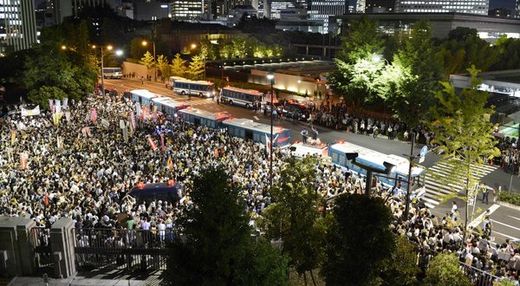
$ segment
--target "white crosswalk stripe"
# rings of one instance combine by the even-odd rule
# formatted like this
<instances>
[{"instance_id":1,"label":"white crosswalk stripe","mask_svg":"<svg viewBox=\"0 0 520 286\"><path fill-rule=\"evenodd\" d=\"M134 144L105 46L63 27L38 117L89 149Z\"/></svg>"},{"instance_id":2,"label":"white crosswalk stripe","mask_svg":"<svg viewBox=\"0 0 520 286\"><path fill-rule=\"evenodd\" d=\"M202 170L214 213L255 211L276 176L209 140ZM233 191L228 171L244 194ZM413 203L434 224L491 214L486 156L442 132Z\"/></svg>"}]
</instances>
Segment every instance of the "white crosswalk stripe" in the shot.
<instances>
[{"instance_id":1,"label":"white crosswalk stripe","mask_svg":"<svg viewBox=\"0 0 520 286\"><path fill-rule=\"evenodd\" d=\"M430 167L425 176L425 187L426 191L423 197L426 206L433 208L440 204L443 197L451 194L463 192L465 187L465 177L463 176L451 178L452 176L451 172L452 168L450 164L445 162L437 162L434 166ZM482 166L472 166L471 171L477 180L496 170L499 166L480 165Z\"/></svg>"}]
</instances>

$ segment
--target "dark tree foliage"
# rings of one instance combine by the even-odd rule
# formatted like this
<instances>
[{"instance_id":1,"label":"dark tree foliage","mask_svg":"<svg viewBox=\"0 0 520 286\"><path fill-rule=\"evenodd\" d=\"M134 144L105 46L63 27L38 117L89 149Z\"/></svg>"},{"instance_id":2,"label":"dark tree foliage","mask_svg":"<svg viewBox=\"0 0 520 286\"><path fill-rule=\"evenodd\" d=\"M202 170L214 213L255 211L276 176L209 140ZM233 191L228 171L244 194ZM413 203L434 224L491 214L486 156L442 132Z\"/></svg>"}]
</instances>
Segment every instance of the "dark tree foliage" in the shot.
<instances>
[{"instance_id":1,"label":"dark tree foliage","mask_svg":"<svg viewBox=\"0 0 520 286\"><path fill-rule=\"evenodd\" d=\"M389 228L392 217L390 210L381 198L375 198L357 194L355 195L345 195L338 197L333 211L334 219L327 233L326 252L326 258L322 269L327 285L358 286L372 285L378 278L379 272L386 258L390 257L394 249L395 244L393 235Z\"/></svg>"},{"instance_id":2,"label":"dark tree foliage","mask_svg":"<svg viewBox=\"0 0 520 286\"><path fill-rule=\"evenodd\" d=\"M172 285L285 285L287 278L287 260L281 256L277 250L272 249L268 242L261 241L257 244L251 236L251 231L248 225L248 219L243 208L244 204L238 195L238 191L229 185L229 176L221 169L205 170L195 180L192 195L193 206L183 213L178 222L182 238L176 240L169 247L170 256L165 281Z\"/></svg>"}]
</instances>

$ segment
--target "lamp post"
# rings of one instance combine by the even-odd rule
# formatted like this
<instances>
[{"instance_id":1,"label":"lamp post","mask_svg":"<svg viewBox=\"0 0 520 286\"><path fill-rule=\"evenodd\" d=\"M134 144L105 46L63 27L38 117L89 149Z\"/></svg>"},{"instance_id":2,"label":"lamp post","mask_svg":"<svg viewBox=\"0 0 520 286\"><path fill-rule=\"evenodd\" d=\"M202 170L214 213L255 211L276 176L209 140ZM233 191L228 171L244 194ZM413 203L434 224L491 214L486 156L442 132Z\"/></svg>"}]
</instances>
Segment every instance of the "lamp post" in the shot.
<instances>
[{"instance_id":1,"label":"lamp post","mask_svg":"<svg viewBox=\"0 0 520 286\"><path fill-rule=\"evenodd\" d=\"M154 64L154 81L157 81L157 71L156 54L156 50L155 41L151 41L152 43L153 56ZM145 40L142 41L142 46L146 47L148 44L149 43Z\"/></svg>"},{"instance_id":2,"label":"lamp post","mask_svg":"<svg viewBox=\"0 0 520 286\"><path fill-rule=\"evenodd\" d=\"M105 96L104 76L104 49L108 49L106 50L111 51L113 50L113 46L112 45L108 45L104 47L103 46L99 46L101 61L100 59L101 67L101 81L102 95ZM123 55L123 51L121 50L117 50L116 53L117 56L119 56ZM96 49L97 47L96 45L92 45L92 49Z\"/></svg>"},{"instance_id":3,"label":"lamp post","mask_svg":"<svg viewBox=\"0 0 520 286\"><path fill-rule=\"evenodd\" d=\"M270 149L270 190L272 190L273 172L273 118L274 100L273 102L274 92L273 88L274 80L274 76L272 73L268 73L266 77L270 82L270 93L271 91L270 98Z\"/></svg>"},{"instance_id":4,"label":"lamp post","mask_svg":"<svg viewBox=\"0 0 520 286\"><path fill-rule=\"evenodd\" d=\"M384 169L382 168L377 168L373 166L369 166L357 161L356 158L357 158L359 154L357 153L345 153L346 159L346 160L350 161L355 165L367 171L366 181L365 192L366 195L370 195L370 193L372 182L373 173L377 173L390 174L394 171L395 167L396 166L388 162L383 162Z\"/></svg>"}]
</instances>

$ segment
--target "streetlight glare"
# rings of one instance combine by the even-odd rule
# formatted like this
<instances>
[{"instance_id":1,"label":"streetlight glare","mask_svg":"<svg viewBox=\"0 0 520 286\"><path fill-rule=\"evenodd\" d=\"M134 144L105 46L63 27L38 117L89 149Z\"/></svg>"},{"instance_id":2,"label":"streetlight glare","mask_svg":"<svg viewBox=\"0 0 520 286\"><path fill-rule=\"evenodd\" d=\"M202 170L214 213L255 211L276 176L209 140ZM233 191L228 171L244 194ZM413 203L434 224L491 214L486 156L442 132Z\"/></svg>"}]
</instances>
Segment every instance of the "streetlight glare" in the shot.
<instances>
[{"instance_id":1,"label":"streetlight glare","mask_svg":"<svg viewBox=\"0 0 520 286\"><path fill-rule=\"evenodd\" d=\"M377 62L381 61L382 60L382 56L378 54L374 54L373 56L372 54L372 61Z\"/></svg>"},{"instance_id":2,"label":"streetlight glare","mask_svg":"<svg viewBox=\"0 0 520 286\"><path fill-rule=\"evenodd\" d=\"M266 75L268 76L266 76L268 80L273 80L274 78L274 74L270 73L268 74Z\"/></svg>"},{"instance_id":3,"label":"streetlight glare","mask_svg":"<svg viewBox=\"0 0 520 286\"><path fill-rule=\"evenodd\" d=\"M62 45L61 48L62 50L66 50L68 48L64 45Z\"/></svg>"},{"instance_id":4,"label":"streetlight glare","mask_svg":"<svg viewBox=\"0 0 520 286\"><path fill-rule=\"evenodd\" d=\"M117 55L115 56L122 56L123 55L123 51L121 50L116 50L115 54Z\"/></svg>"},{"instance_id":5,"label":"streetlight glare","mask_svg":"<svg viewBox=\"0 0 520 286\"><path fill-rule=\"evenodd\" d=\"M141 46L147 46L148 44L149 43L145 40L143 40L141 44L143 45Z\"/></svg>"},{"instance_id":6,"label":"streetlight glare","mask_svg":"<svg viewBox=\"0 0 520 286\"><path fill-rule=\"evenodd\" d=\"M98 47L96 45L92 45L92 49L96 49Z\"/></svg>"},{"instance_id":7,"label":"streetlight glare","mask_svg":"<svg viewBox=\"0 0 520 286\"><path fill-rule=\"evenodd\" d=\"M197 48L197 44L193 43L191 45L191 49L196 49Z\"/></svg>"},{"instance_id":8,"label":"streetlight glare","mask_svg":"<svg viewBox=\"0 0 520 286\"><path fill-rule=\"evenodd\" d=\"M112 45L109 45L105 48L108 48L106 49L110 51L114 48L113 47Z\"/></svg>"}]
</instances>

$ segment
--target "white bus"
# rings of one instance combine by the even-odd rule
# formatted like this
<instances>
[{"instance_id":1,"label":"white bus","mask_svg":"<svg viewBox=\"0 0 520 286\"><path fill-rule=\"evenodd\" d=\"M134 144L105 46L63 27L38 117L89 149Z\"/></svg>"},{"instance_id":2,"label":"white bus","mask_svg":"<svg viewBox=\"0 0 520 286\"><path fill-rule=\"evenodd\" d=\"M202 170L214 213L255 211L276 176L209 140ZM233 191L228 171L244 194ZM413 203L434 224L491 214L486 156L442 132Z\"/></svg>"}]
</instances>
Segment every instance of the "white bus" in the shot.
<instances>
[{"instance_id":1,"label":"white bus","mask_svg":"<svg viewBox=\"0 0 520 286\"><path fill-rule=\"evenodd\" d=\"M122 69L119 67L103 67L103 74L104 78L117 79L121 79L122 77Z\"/></svg>"},{"instance_id":2,"label":"white bus","mask_svg":"<svg viewBox=\"0 0 520 286\"><path fill-rule=\"evenodd\" d=\"M186 79L175 79L173 84L174 88L173 89L175 93L183 95L194 95L202 97L213 97L215 94L215 88L213 83L208 81L194 81Z\"/></svg>"},{"instance_id":3,"label":"white bus","mask_svg":"<svg viewBox=\"0 0 520 286\"><path fill-rule=\"evenodd\" d=\"M170 75L169 80L166 84L166 87L173 90L174 89L174 85L175 81L180 80L180 81L184 80L188 80L187 79L182 77L176 76L171 76Z\"/></svg>"},{"instance_id":4,"label":"white bus","mask_svg":"<svg viewBox=\"0 0 520 286\"><path fill-rule=\"evenodd\" d=\"M256 104L261 103L263 98L264 94L256 90L244 89L229 86L222 88L220 95L220 100L225 103L232 105L237 104L235 105L240 105L247 108L253 108Z\"/></svg>"}]
</instances>

